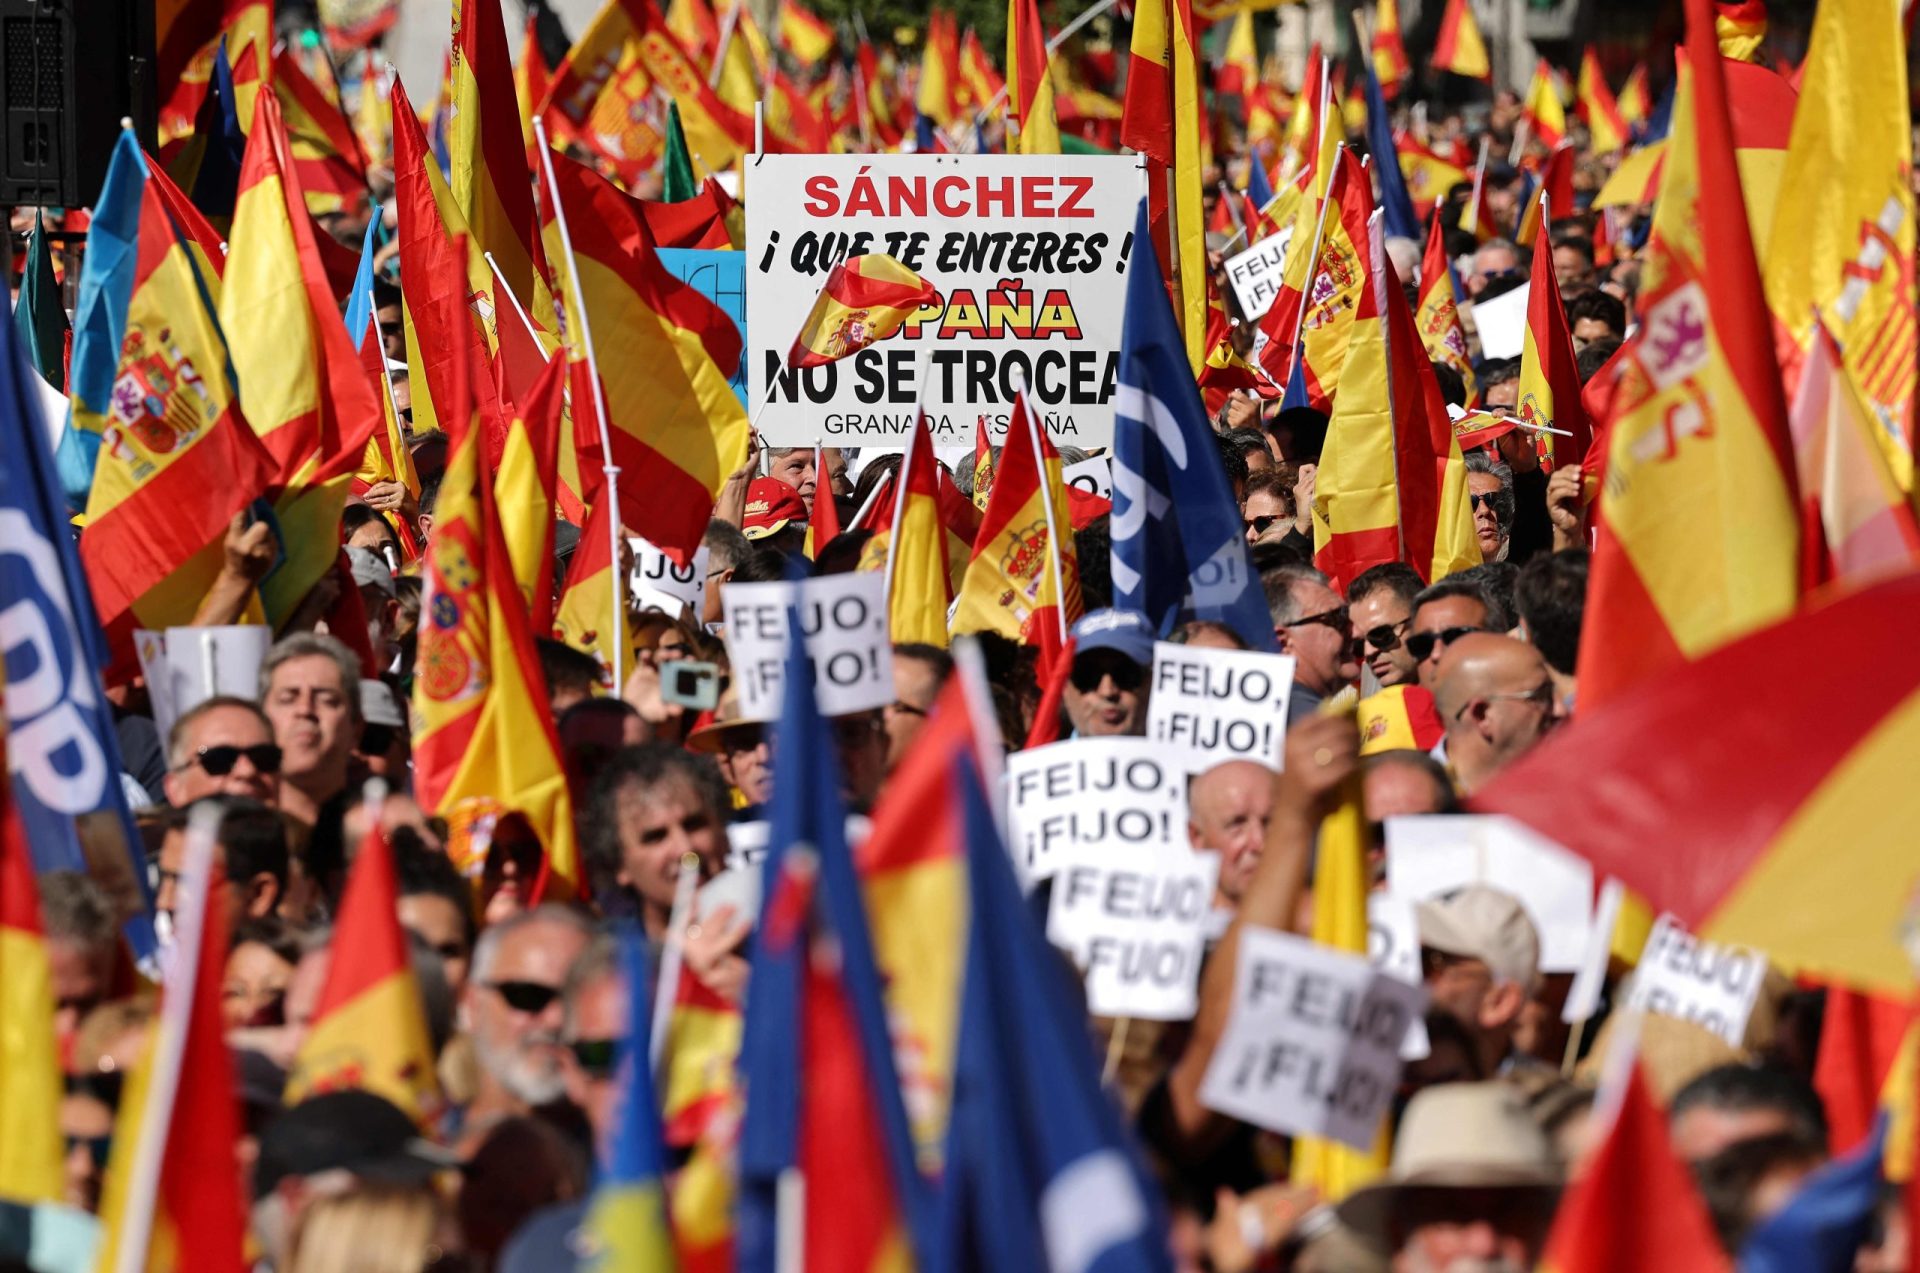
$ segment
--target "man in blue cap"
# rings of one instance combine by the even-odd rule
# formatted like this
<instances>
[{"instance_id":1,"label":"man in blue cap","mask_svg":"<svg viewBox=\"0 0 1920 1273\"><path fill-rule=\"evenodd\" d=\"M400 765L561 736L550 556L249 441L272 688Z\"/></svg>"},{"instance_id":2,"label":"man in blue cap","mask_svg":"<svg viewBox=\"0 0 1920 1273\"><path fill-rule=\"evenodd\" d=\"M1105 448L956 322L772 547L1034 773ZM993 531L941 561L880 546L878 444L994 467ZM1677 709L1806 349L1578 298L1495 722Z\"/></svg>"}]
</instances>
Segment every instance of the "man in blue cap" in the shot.
<instances>
[{"instance_id":1,"label":"man in blue cap","mask_svg":"<svg viewBox=\"0 0 1920 1273\"><path fill-rule=\"evenodd\" d=\"M1154 633L1146 618L1137 612L1102 608L1085 614L1072 630L1076 653L1062 699L1074 733L1079 737L1144 736L1149 689L1148 678L1153 659Z\"/></svg>"}]
</instances>

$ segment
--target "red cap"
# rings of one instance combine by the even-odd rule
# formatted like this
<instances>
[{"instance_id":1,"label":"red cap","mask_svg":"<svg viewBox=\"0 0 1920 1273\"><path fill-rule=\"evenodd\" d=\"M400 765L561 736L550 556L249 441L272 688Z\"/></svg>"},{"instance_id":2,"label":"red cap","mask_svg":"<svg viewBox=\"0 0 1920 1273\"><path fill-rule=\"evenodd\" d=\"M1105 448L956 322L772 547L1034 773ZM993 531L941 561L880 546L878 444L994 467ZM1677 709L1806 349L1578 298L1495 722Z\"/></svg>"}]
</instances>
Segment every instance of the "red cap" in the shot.
<instances>
[{"instance_id":1,"label":"red cap","mask_svg":"<svg viewBox=\"0 0 1920 1273\"><path fill-rule=\"evenodd\" d=\"M749 486L741 530L748 540L757 540L779 532L791 522L807 520L807 512L804 502L796 488L784 481L768 476L754 478Z\"/></svg>"}]
</instances>

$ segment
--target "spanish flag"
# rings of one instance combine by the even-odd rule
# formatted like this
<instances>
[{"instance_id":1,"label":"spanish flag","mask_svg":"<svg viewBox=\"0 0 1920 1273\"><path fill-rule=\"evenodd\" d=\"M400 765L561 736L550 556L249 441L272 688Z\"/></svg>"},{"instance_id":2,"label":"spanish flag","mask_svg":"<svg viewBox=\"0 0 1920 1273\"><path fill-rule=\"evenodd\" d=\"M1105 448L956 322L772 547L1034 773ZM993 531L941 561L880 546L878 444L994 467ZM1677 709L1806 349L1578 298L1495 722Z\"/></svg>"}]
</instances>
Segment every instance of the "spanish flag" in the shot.
<instances>
[{"instance_id":1,"label":"spanish flag","mask_svg":"<svg viewBox=\"0 0 1920 1273\"><path fill-rule=\"evenodd\" d=\"M717 305L672 275L661 265L643 220L625 195L589 169L555 153L547 156L553 198L542 200L549 259L563 285L568 323L571 397L580 420L602 420L614 453L600 457L599 426L580 425L596 464L615 463L622 469L619 515L625 527L682 561L690 560L705 532L720 486L745 463L749 431L746 414L728 381L742 357L739 330ZM557 218L563 210L570 232L570 255ZM588 362L587 341L594 341L594 361Z\"/></svg>"},{"instance_id":2,"label":"spanish flag","mask_svg":"<svg viewBox=\"0 0 1920 1273\"><path fill-rule=\"evenodd\" d=\"M121 1273L244 1273L246 1222L234 1154L241 1132L232 1066L221 1019L221 997L228 942L223 909L213 901L225 894L225 880L215 863L216 814L189 825L181 894L186 901L175 913L175 941L158 1021L145 1052L129 1075L116 1118L100 1211L105 1240L95 1268Z\"/></svg>"},{"instance_id":3,"label":"spanish flag","mask_svg":"<svg viewBox=\"0 0 1920 1273\"><path fill-rule=\"evenodd\" d=\"M1818 8L1766 253L1766 297L1803 357L1812 343L1815 308L1844 351L1846 366L1872 406L1878 439L1902 489L1912 488L1916 357L1914 201L1906 175L1912 163L1904 37L1898 12L1867 0L1827 0Z\"/></svg>"},{"instance_id":4,"label":"spanish flag","mask_svg":"<svg viewBox=\"0 0 1920 1273\"><path fill-rule=\"evenodd\" d=\"M413 703L416 794L422 805L445 816L470 800L490 800L523 816L547 849L536 893L571 894L580 883L570 800L526 611L519 596L493 496L492 475L471 401L469 361L455 358L449 455L423 575L425 585Z\"/></svg>"},{"instance_id":5,"label":"spanish flag","mask_svg":"<svg viewBox=\"0 0 1920 1273\"><path fill-rule=\"evenodd\" d=\"M453 0L452 120L448 140L450 189L475 253L491 257L508 287L534 315L550 313L552 303L545 285L531 184L526 167L526 150L519 125L510 55L500 7L494 0ZM482 290L491 298L498 288L490 276ZM507 302L494 296L495 307Z\"/></svg>"},{"instance_id":6,"label":"spanish flag","mask_svg":"<svg viewBox=\"0 0 1920 1273\"><path fill-rule=\"evenodd\" d=\"M262 0L162 0L155 5L159 112L157 139L163 151L171 151L172 143L191 134L200 106L208 94L219 43L224 38L236 89L236 111L244 129L253 118L255 97L266 79L273 36L272 6Z\"/></svg>"},{"instance_id":7,"label":"spanish flag","mask_svg":"<svg viewBox=\"0 0 1920 1273\"><path fill-rule=\"evenodd\" d=\"M796 0L780 0L777 17L778 41L803 65L818 65L825 62L834 49L836 41L833 27Z\"/></svg>"},{"instance_id":8,"label":"spanish flag","mask_svg":"<svg viewBox=\"0 0 1920 1273\"><path fill-rule=\"evenodd\" d=\"M1322 149L1324 131L1321 126L1321 116L1328 90L1325 60L1316 43L1308 59L1302 87L1292 105L1279 155L1270 173L1269 187L1279 196L1313 166ZM1276 214L1276 219L1285 220L1284 216Z\"/></svg>"},{"instance_id":9,"label":"spanish flag","mask_svg":"<svg viewBox=\"0 0 1920 1273\"><path fill-rule=\"evenodd\" d=\"M559 449L567 362L564 353L556 353L512 414L494 484L495 497L514 578L535 635L544 637L553 627L555 603L553 571Z\"/></svg>"},{"instance_id":10,"label":"spanish flag","mask_svg":"<svg viewBox=\"0 0 1920 1273\"><path fill-rule=\"evenodd\" d=\"M608 0L589 24L550 81L537 113L546 122L551 141L557 141L563 130L555 126L564 120L564 130L625 182L631 185L658 163L664 142L655 113L646 107L654 86L641 58L639 29L620 0Z\"/></svg>"},{"instance_id":11,"label":"spanish flag","mask_svg":"<svg viewBox=\"0 0 1920 1273\"><path fill-rule=\"evenodd\" d=\"M1431 692L1417 685L1402 684L1385 688L1359 700L1356 710L1361 737L1360 755L1365 756L1393 750L1431 751L1445 735L1445 724L1438 714Z\"/></svg>"},{"instance_id":12,"label":"spanish flag","mask_svg":"<svg viewBox=\"0 0 1920 1273\"><path fill-rule=\"evenodd\" d=\"M1397 157L1415 214L1423 217L1439 206L1453 187L1469 179L1471 173L1450 158L1417 141L1409 134L1403 134L1396 142Z\"/></svg>"},{"instance_id":13,"label":"spanish flag","mask_svg":"<svg viewBox=\"0 0 1920 1273\"><path fill-rule=\"evenodd\" d=\"M65 1196L64 1153L58 1113L62 1097L62 1077L54 1029L55 1004L45 932L29 846L13 802L10 780L0 780L0 1023L0 1170L0 1198L23 1203L59 1203Z\"/></svg>"},{"instance_id":14,"label":"spanish flag","mask_svg":"<svg viewBox=\"0 0 1920 1273\"><path fill-rule=\"evenodd\" d=\"M1580 397L1582 388L1569 326L1554 272L1551 244L1548 237L1549 197L1545 192L1539 198L1540 211L1535 242L1516 409L1521 423L1570 435L1537 434L1544 442L1544 457L1555 467L1580 465L1593 441L1593 426Z\"/></svg>"},{"instance_id":15,"label":"spanish flag","mask_svg":"<svg viewBox=\"0 0 1920 1273\"><path fill-rule=\"evenodd\" d=\"M919 72L915 106L918 114L926 116L942 127L949 125L958 116L963 87L959 64L959 37L956 21L951 13L935 7L929 15Z\"/></svg>"},{"instance_id":16,"label":"spanish flag","mask_svg":"<svg viewBox=\"0 0 1920 1273\"><path fill-rule=\"evenodd\" d=\"M1827 985L1819 1042L1812 1080L1827 1114L1830 1146L1836 1155L1849 1153L1867 1140L1883 1107L1883 1094L1898 1084L1894 1071L1914 1024L1914 1005L1910 994L1895 996L1862 993L1843 984ZM1904 1058L1911 1069L1913 1056Z\"/></svg>"},{"instance_id":17,"label":"spanish flag","mask_svg":"<svg viewBox=\"0 0 1920 1273\"><path fill-rule=\"evenodd\" d=\"M1251 7L1241 7L1235 15L1220 62L1214 72L1213 87L1214 94L1241 97L1248 116L1253 112L1250 95L1259 82L1259 51Z\"/></svg>"},{"instance_id":18,"label":"spanish flag","mask_svg":"<svg viewBox=\"0 0 1920 1273\"><path fill-rule=\"evenodd\" d=\"M1541 237L1544 230L1550 226L1542 196L1550 201L1552 209L1565 216L1573 213L1573 145L1567 141L1554 146L1536 175L1531 175L1523 187L1519 216L1513 238L1514 243L1546 242Z\"/></svg>"},{"instance_id":19,"label":"spanish flag","mask_svg":"<svg viewBox=\"0 0 1920 1273\"><path fill-rule=\"evenodd\" d=\"M297 175L307 210L316 215L359 209L368 198L367 167L358 136L343 109L310 79L292 54L283 50L273 58L273 92L285 130L292 171Z\"/></svg>"},{"instance_id":20,"label":"spanish flag","mask_svg":"<svg viewBox=\"0 0 1920 1273\"><path fill-rule=\"evenodd\" d=\"M975 449L971 467L972 477L972 498L975 506L984 512L992 489L994 478L994 465L987 415L983 413L977 417Z\"/></svg>"},{"instance_id":21,"label":"spanish flag","mask_svg":"<svg viewBox=\"0 0 1920 1273\"><path fill-rule=\"evenodd\" d=\"M1471 0L1447 0L1430 62L1433 69L1491 83L1491 67L1486 46L1472 11Z\"/></svg>"},{"instance_id":22,"label":"spanish flag","mask_svg":"<svg viewBox=\"0 0 1920 1273\"><path fill-rule=\"evenodd\" d=\"M896 102L889 90L887 77L880 69L878 57L870 43L862 42L856 50L854 79L858 110L863 126L869 134L868 143L870 150L892 149L900 144L901 132L894 118L896 109L905 104Z\"/></svg>"},{"instance_id":23,"label":"spanish flag","mask_svg":"<svg viewBox=\"0 0 1920 1273\"><path fill-rule=\"evenodd\" d=\"M670 0L665 6L665 19L668 28L697 59L710 68L719 50L720 25L713 10L706 0Z\"/></svg>"},{"instance_id":24,"label":"spanish flag","mask_svg":"<svg viewBox=\"0 0 1920 1273\"><path fill-rule=\"evenodd\" d=\"M1006 84L994 66L974 28L968 27L962 41L959 65L961 81L978 109L983 109L1001 93Z\"/></svg>"},{"instance_id":25,"label":"spanish flag","mask_svg":"<svg viewBox=\"0 0 1920 1273\"><path fill-rule=\"evenodd\" d=\"M769 73L765 120L770 133L800 153L825 153L831 149L832 131L827 118L813 106L804 90L776 66Z\"/></svg>"},{"instance_id":26,"label":"spanish flag","mask_svg":"<svg viewBox=\"0 0 1920 1273\"><path fill-rule=\"evenodd\" d=\"M675 1267L674 1244L668 1221L666 1183L668 1160L662 1136L650 1058L651 969L642 937L630 926L619 935L628 1027L616 1050L617 1122L605 1147L583 1227L601 1268L670 1270Z\"/></svg>"},{"instance_id":27,"label":"spanish flag","mask_svg":"<svg viewBox=\"0 0 1920 1273\"><path fill-rule=\"evenodd\" d=\"M1397 0L1376 0L1371 50L1372 64L1384 97L1390 101L1397 96L1400 86L1410 73L1410 64L1403 41Z\"/></svg>"},{"instance_id":28,"label":"spanish flag","mask_svg":"<svg viewBox=\"0 0 1920 1273\"><path fill-rule=\"evenodd\" d=\"M1689 0L1689 59L1677 95L1638 305L1643 325L1616 366L1606 469L1578 671L1583 712L1662 667L1691 658L1793 612L1801 591L1802 523L1785 407L1736 164L1721 60L1712 42L1711 0Z\"/></svg>"},{"instance_id":29,"label":"spanish flag","mask_svg":"<svg viewBox=\"0 0 1920 1273\"><path fill-rule=\"evenodd\" d=\"M1054 87L1050 73L1045 31L1036 0L1009 0L1007 63L1008 108L1015 127L1010 130L1009 150L1028 155L1060 153L1060 134L1054 103Z\"/></svg>"},{"instance_id":30,"label":"spanish flag","mask_svg":"<svg viewBox=\"0 0 1920 1273\"><path fill-rule=\"evenodd\" d=\"M1466 405L1471 406L1478 400L1478 389L1464 329L1459 314L1451 265L1445 249L1445 232L1440 211L1437 206L1433 213L1421 268L1419 305L1415 317L1415 324L1425 350L1433 362L1451 367L1462 376L1466 392Z\"/></svg>"},{"instance_id":31,"label":"spanish flag","mask_svg":"<svg viewBox=\"0 0 1920 1273\"><path fill-rule=\"evenodd\" d=\"M1072 528L1059 454L1047 437L1029 394L1022 394L1016 401L1001 461L961 588L953 625L955 631L995 631L1014 640L1037 642L1036 624L1052 624L1060 641L1081 611L1077 559L1072 546Z\"/></svg>"},{"instance_id":32,"label":"spanish flag","mask_svg":"<svg viewBox=\"0 0 1920 1273\"><path fill-rule=\"evenodd\" d=\"M1201 118L1206 108L1198 77L1198 55L1190 0L1143 0L1136 6L1130 41L1130 63L1121 129L1121 143L1148 156L1148 191L1153 235L1166 249L1159 257L1178 285L1174 300L1191 370L1196 376L1205 359L1207 267L1201 173ZM1168 206L1170 179L1172 206Z\"/></svg>"},{"instance_id":33,"label":"spanish flag","mask_svg":"<svg viewBox=\"0 0 1920 1273\"><path fill-rule=\"evenodd\" d=\"M921 408L909 436L895 488L895 501L886 562L891 640L897 643L923 642L943 647L948 643L947 614L953 591L940 508L934 456L926 413Z\"/></svg>"},{"instance_id":34,"label":"spanish flag","mask_svg":"<svg viewBox=\"0 0 1920 1273\"><path fill-rule=\"evenodd\" d=\"M938 299L933 285L889 255L874 253L839 260L830 270L788 355L787 366L800 369L825 365L851 355L894 334L921 307Z\"/></svg>"},{"instance_id":35,"label":"spanish flag","mask_svg":"<svg viewBox=\"0 0 1920 1273\"><path fill-rule=\"evenodd\" d=\"M1598 154L1617 153L1625 148L1629 140L1628 123L1608 86L1594 49L1590 46L1585 49L1582 57L1577 85L1577 112L1588 126L1592 150Z\"/></svg>"},{"instance_id":36,"label":"spanish flag","mask_svg":"<svg viewBox=\"0 0 1920 1273\"><path fill-rule=\"evenodd\" d=\"M611 681L616 665L624 673L634 666L631 637L627 625L628 604L625 579L616 567L611 527L612 504L604 498L596 499L581 527L580 540L569 565L566 588L554 618L553 630L555 638L595 657L601 668L603 681L617 696L623 687Z\"/></svg>"},{"instance_id":37,"label":"spanish flag","mask_svg":"<svg viewBox=\"0 0 1920 1273\"><path fill-rule=\"evenodd\" d=\"M313 1022L289 1072L286 1102L289 1106L316 1094L360 1088L386 1098L424 1125L433 1122L441 1106L431 1041L404 931L397 915L398 895L393 848L375 819L354 856L335 924L331 958Z\"/></svg>"},{"instance_id":38,"label":"spanish flag","mask_svg":"<svg viewBox=\"0 0 1920 1273\"><path fill-rule=\"evenodd\" d=\"M1372 210L1370 179L1353 153L1341 148L1324 195L1325 214L1314 204L1302 199L1296 211L1292 238L1277 299L1260 323L1269 338L1259 358L1275 384L1287 385L1298 374L1307 400L1316 410L1329 413L1342 373L1358 312L1367 305L1367 220Z\"/></svg>"},{"instance_id":39,"label":"spanish flag","mask_svg":"<svg viewBox=\"0 0 1920 1273\"><path fill-rule=\"evenodd\" d=\"M1728 59L1755 64L1763 64L1765 43L1768 30L1768 19L1764 0L1717 0L1714 16L1714 31L1720 54Z\"/></svg>"},{"instance_id":40,"label":"spanish flag","mask_svg":"<svg viewBox=\"0 0 1920 1273\"><path fill-rule=\"evenodd\" d=\"M1637 63L1628 75L1617 98L1621 117L1630 128L1645 122L1651 107L1647 86L1647 71L1644 63Z\"/></svg>"},{"instance_id":41,"label":"spanish flag","mask_svg":"<svg viewBox=\"0 0 1920 1273\"><path fill-rule=\"evenodd\" d=\"M1523 105L1522 121L1528 128L1533 139L1552 150L1566 140L1567 126L1564 109L1551 67L1543 57L1537 63Z\"/></svg>"}]
</instances>

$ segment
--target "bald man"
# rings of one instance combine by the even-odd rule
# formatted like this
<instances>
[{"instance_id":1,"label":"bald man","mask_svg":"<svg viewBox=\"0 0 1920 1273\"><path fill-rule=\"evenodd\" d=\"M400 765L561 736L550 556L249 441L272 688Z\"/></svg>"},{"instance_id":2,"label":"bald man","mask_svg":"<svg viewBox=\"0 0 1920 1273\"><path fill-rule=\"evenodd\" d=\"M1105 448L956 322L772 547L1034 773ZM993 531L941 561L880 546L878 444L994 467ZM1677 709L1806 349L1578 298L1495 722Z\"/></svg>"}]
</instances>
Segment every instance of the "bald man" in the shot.
<instances>
[{"instance_id":1,"label":"bald man","mask_svg":"<svg viewBox=\"0 0 1920 1273\"><path fill-rule=\"evenodd\" d=\"M1235 910L1259 860L1272 812L1274 771L1252 761L1237 760L1221 763L1192 779L1189 794L1189 834L1193 850L1218 852L1221 858L1215 908Z\"/></svg>"},{"instance_id":2,"label":"bald man","mask_svg":"<svg viewBox=\"0 0 1920 1273\"><path fill-rule=\"evenodd\" d=\"M1473 632L1454 641L1441 657L1436 674L1435 701L1446 728L1446 755L1458 792L1471 795L1501 768L1527 751L1565 718L1566 712L1543 657L1532 645L1506 636Z\"/></svg>"}]
</instances>

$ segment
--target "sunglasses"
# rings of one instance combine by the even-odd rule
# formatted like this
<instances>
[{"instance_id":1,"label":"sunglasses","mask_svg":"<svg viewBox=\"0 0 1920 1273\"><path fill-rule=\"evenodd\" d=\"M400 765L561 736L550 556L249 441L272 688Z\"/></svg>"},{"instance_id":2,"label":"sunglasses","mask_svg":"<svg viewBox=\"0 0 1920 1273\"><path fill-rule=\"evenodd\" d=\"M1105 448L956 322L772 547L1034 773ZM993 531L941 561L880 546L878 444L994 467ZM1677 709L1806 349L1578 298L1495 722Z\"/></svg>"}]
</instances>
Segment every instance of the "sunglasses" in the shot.
<instances>
[{"instance_id":1,"label":"sunglasses","mask_svg":"<svg viewBox=\"0 0 1920 1273\"><path fill-rule=\"evenodd\" d=\"M1099 689L1104 680L1110 678L1121 693L1137 691L1144 682L1146 670L1130 659L1115 658L1094 660L1076 661L1070 673L1070 681L1075 690L1082 693L1091 693Z\"/></svg>"},{"instance_id":2,"label":"sunglasses","mask_svg":"<svg viewBox=\"0 0 1920 1273\"><path fill-rule=\"evenodd\" d=\"M1458 626L1440 630L1416 633L1406 638L1406 647L1416 662L1424 662L1435 654L1436 648L1443 649L1463 636L1480 631L1480 627Z\"/></svg>"},{"instance_id":3,"label":"sunglasses","mask_svg":"<svg viewBox=\"0 0 1920 1273\"><path fill-rule=\"evenodd\" d=\"M1321 625L1343 634L1350 630L1350 620L1347 607L1341 606L1281 624L1280 628L1292 628L1311 625Z\"/></svg>"},{"instance_id":4,"label":"sunglasses","mask_svg":"<svg viewBox=\"0 0 1920 1273\"><path fill-rule=\"evenodd\" d=\"M591 1078L600 1079L610 1078L615 1069L617 1060L617 1039L577 1039L568 1045L578 1067Z\"/></svg>"},{"instance_id":5,"label":"sunglasses","mask_svg":"<svg viewBox=\"0 0 1920 1273\"><path fill-rule=\"evenodd\" d=\"M228 745L217 745L201 748L182 769L196 765L210 776L219 777L230 774L244 755L258 773L265 775L278 774L282 760L282 749L275 744L264 743L243 747Z\"/></svg>"},{"instance_id":6,"label":"sunglasses","mask_svg":"<svg viewBox=\"0 0 1920 1273\"><path fill-rule=\"evenodd\" d=\"M1256 536L1265 536L1273 526L1285 519L1280 515L1260 515L1244 519L1244 525L1253 531Z\"/></svg>"},{"instance_id":7,"label":"sunglasses","mask_svg":"<svg viewBox=\"0 0 1920 1273\"><path fill-rule=\"evenodd\" d=\"M1357 660L1364 658L1368 646L1382 653L1390 652L1400 646L1400 632L1412 621L1408 619L1395 624L1379 625L1353 638L1349 651L1351 657Z\"/></svg>"},{"instance_id":8,"label":"sunglasses","mask_svg":"<svg viewBox=\"0 0 1920 1273\"><path fill-rule=\"evenodd\" d=\"M501 981L487 984L515 1011L528 1015L539 1015L560 996L559 988L540 983L521 981Z\"/></svg>"},{"instance_id":9,"label":"sunglasses","mask_svg":"<svg viewBox=\"0 0 1920 1273\"><path fill-rule=\"evenodd\" d=\"M92 1137L81 1137L69 1136L65 1137L65 1152L70 1155L76 1148L84 1147L95 1171L104 1171L109 1159L112 1140L111 1135Z\"/></svg>"},{"instance_id":10,"label":"sunglasses","mask_svg":"<svg viewBox=\"0 0 1920 1273\"><path fill-rule=\"evenodd\" d=\"M1474 509L1486 508L1491 510L1498 521L1504 524L1514 515L1514 500L1505 490L1497 491L1470 494L1470 502Z\"/></svg>"}]
</instances>

